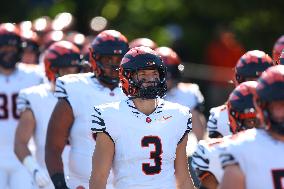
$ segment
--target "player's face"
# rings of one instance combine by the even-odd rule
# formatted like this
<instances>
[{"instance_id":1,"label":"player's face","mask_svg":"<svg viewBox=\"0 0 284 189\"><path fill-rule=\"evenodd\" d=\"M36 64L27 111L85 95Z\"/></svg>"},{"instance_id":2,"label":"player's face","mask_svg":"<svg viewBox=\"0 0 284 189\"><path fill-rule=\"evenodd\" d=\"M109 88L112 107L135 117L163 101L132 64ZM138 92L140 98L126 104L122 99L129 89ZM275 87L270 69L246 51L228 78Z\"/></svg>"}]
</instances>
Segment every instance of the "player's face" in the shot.
<instances>
[{"instance_id":1,"label":"player's face","mask_svg":"<svg viewBox=\"0 0 284 189\"><path fill-rule=\"evenodd\" d=\"M118 70L122 57L120 56L101 56L100 60L99 60L103 67L105 76L107 76L113 78L118 78L119 73Z\"/></svg>"},{"instance_id":2,"label":"player's face","mask_svg":"<svg viewBox=\"0 0 284 189\"><path fill-rule=\"evenodd\" d=\"M284 122L284 100L280 100L282 101L275 101L268 104L268 110L270 114L272 120L273 119L275 122L282 123Z\"/></svg>"},{"instance_id":3,"label":"player's face","mask_svg":"<svg viewBox=\"0 0 284 189\"><path fill-rule=\"evenodd\" d=\"M138 81L136 82L141 82L142 80L142 86L145 87L151 86L155 85L155 82L159 80L159 72L155 69L151 70L139 70L137 73L136 77L134 77L134 80Z\"/></svg>"},{"instance_id":4,"label":"player's face","mask_svg":"<svg viewBox=\"0 0 284 189\"><path fill-rule=\"evenodd\" d=\"M17 48L15 46L9 45L5 45L1 47L0 48L0 53L2 53L7 52L5 53L13 52L17 52Z\"/></svg>"},{"instance_id":5,"label":"player's face","mask_svg":"<svg viewBox=\"0 0 284 189\"><path fill-rule=\"evenodd\" d=\"M18 50L15 46L9 45L5 45L1 47L0 48L0 54L4 54L4 58L3 56L4 61L8 62L8 61L13 58L10 56L14 56L17 52Z\"/></svg>"},{"instance_id":6,"label":"player's face","mask_svg":"<svg viewBox=\"0 0 284 189\"><path fill-rule=\"evenodd\" d=\"M37 62L37 56L35 52L30 50L25 50L22 55L22 61L23 63L32 64L36 64Z\"/></svg>"},{"instance_id":7,"label":"player's face","mask_svg":"<svg viewBox=\"0 0 284 189\"><path fill-rule=\"evenodd\" d=\"M80 68L76 67L72 66L74 67L59 68L58 70L58 74L61 76L67 75L70 74L74 74L78 73L79 69Z\"/></svg>"},{"instance_id":8,"label":"player's face","mask_svg":"<svg viewBox=\"0 0 284 189\"><path fill-rule=\"evenodd\" d=\"M243 124L247 129L256 128L254 127L258 128L260 124L260 121L256 118L247 118L249 119L245 119L243 120Z\"/></svg>"}]
</instances>

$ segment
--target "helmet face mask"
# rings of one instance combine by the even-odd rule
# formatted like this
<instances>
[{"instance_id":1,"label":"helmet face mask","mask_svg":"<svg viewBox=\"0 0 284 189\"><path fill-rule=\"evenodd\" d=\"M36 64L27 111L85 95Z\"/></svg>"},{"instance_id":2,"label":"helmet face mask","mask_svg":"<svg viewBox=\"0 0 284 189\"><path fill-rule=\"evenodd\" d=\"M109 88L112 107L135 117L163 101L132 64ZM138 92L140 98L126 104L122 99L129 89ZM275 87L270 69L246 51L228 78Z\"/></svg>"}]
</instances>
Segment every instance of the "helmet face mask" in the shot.
<instances>
[{"instance_id":1,"label":"helmet face mask","mask_svg":"<svg viewBox=\"0 0 284 189\"><path fill-rule=\"evenodd\" d=\"M100 33L93 41L89 50L89 59L95 74L98 79L102 82L109 85L117 86L119 82L118 74L117 70L121 59L125 53L129 50L128 41L126 37L119 32L114 30L105 30Z\"/></svg>"},{"instance_id":2,"label":"helmet face mask","mask_svg":"<svg viewBox=\"0 0 284 189\"><path fill-rule=\"evenodd\" d=\"M252 108L252 109L244 111L245 112L239 112L232 109L229 110L229 118L231 130L233 134L237 133L238 132L256 127L259 127L260 122L259 121L256 115L256 113L255 109Z\"/></svg>"},{"instance_id":3,"label":"helmet face mask","mask_svg":"<svg viewBox=\"0 0 284 189\"><path fill-rule=\"evenodd\" d=\"M157 98L158 95L159 97L161 79L159 75L159 74L158 70L154 68L152 70L149 66L149 68L138 70L133 74L132 75L132 83L137 89L137 94L135 98L149 99L153 99Z\"/></svg>"},{"instance_id":4,"label":"helmet face mask","mask_svg":"<svg viewBox=\"0 0 284 189\"><path fill-rule=\"evenodd\" d=\"M255 127L259 127L260 125L259 121L256 115L256 110L254 102L254 96L256 92L257 81L248 81L242 83L235 88L230 95L227 103L229 116L230 126L231 132L234 134L240 131L248 129Z\"/></svg>"},{"instance_id":5,"label":"helmet face mask","mask_svg":"<svg viewBox=\"0 0 284 189\"><path fill-rule=\"evenodd\" d=\"M122 87L124 93L131 98L154 99L160 97L164 97L166 93L167 89L166 82L166 68L157 53L148 47L137 47L132 49L123 57L119 72L120 80ZM139 76L140 73L145 74L145 76ZM148 72L149 76L146 76Z\"/></svg>"},{"instance_id":6,"label":"helmet face mask","mask_svg":"<svg viewBox=\"0 0 284 189\"><path fill-rule=\"evenodd\" d=\"M18 61L19 61L19 54L18 56L19 51L17 47L10 45L5 45L0 47L0 64L3 68L8 69L13 69Z\"/></svg>"},{"instance_id":7,"label":"helmet face mask","mask_svg":"<svg viewBox=\"0 0 284 189\"><path fill-rule=\"evenodd\" d=\"M99 70L100 70L100 74L98 74L97 78L101 81L107 84L118 85L119 81L119 67L122 57L123 56L100 56L96 62L96 64Z\"/></svg>"},{"instance_id":8,"label":"helmet face mask","mask_svg":"<svg viewBox=\"0 0 284 189\"><path fill-rule=\"evenodd\" d=\"M19 29L13 24L9 23L0 24L0 66L4 68L5 69L14 69L16 64L20 59L22 52L22 41L20 35Z\"/></svg>"}]
</instances>

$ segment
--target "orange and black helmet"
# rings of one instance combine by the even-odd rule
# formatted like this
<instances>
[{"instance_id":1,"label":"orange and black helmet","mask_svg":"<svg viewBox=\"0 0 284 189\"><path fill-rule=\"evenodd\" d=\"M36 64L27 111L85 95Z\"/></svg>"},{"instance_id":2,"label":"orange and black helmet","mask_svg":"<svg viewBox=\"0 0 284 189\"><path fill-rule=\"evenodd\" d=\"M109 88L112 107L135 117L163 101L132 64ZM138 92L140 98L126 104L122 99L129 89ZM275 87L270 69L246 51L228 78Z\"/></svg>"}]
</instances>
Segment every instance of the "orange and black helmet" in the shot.
<instances>
[{"instance_id":1,"label":"orange and black helmet","mask_svg":"<svg viewBox=\"0 0 284 189\"><path fill-rule=\"evenodd\" d=\"M128 96L134 98L140 98L151 99L165 96L167 90L166 79L166 67L160 57L155 51L148 47L140 46L142 47L136 47L129 50L124 56L121 62L119 73L120 82L124 93ZM141 82L133 80L133 76L140 70L147 70L150 69L156 69L159 73L159 80L155 82L155 87L150 87L144 88Z\"/></svg>"},{"instance_id":2,"label":"orange and black helmet","mask_svg":"<svg viewBox=\"0 0 284 189\"><path fill-rule=\"evenodd\" d=\"M119 80L117 79L110 78L104 74L104 69L105 69L103 65L100 61L101 56L117 56L122 58L129 49L128 42L127 38L122 34L119 32L115 30L105 30L103 31L97 35L91 44L89 55L89 61L97 78L100 80L110 84L118 84ZM117 68L113 68L114 70L118 70L118 66Z\"/></svg>"},{"instance_id":3,"label":"orange and black helmet","mask_svg":"<svg viewBox=\"0 0 284 189\"><path fill-rule=\"evenodd\" d=\"M256 123L256 110L254 104L254 96L256 92L257 81L246 81L237 86L231 93L227 102L229 117L230 124L230 128L233 134L234 134L242 130L248 129L244 122L245 119L250 119L255 121Z\"/></svg>"},{"instance_id":4,"label":"orange and black helmet","mask_svg":"<svg viewBox=\"0 0 284 189\"><path fill-rule=\"evenodd\" d=\"M258 81L258 86L257 84L256 91L257 97L255 101L256 106L258 111L257 112L258 117L264 125L282 135L284 135L284 122L279 122L273 119L273 116L271 116L267 106L269 103L277 101L283 101L284 99L284 65L276 65L266 70L261 76Z\"/></svg>"},{"instance_id":5,"label":"orange and black helmet","mask_svg":"<svg viewBox=\"0 0 284 189\"><path fill-rule=\"evenodd\" d=\"M45 51L44 56L44 60L45 70L47 78L51 81L55 81L56 77L57 77L58 71L59 68L70 67L81 67L80 55L80 51L78 47L72 43L68 41L60 41L54 43Z\"/></svg>"},{"instance_id":6,"label":"orange and black helmet","mask_svg":"<svg viewBox=\"0 0 284 189\"><path fill-rule=\"evenodd\" d=\"M262 51L257 50L253 50L245 53L238 61L235 67L235 81L236 85L253 78L257 79L261 74L264 71L268 68L274 65L274 63L272 59L269 55Z\"/></svg>"}]
</instances>

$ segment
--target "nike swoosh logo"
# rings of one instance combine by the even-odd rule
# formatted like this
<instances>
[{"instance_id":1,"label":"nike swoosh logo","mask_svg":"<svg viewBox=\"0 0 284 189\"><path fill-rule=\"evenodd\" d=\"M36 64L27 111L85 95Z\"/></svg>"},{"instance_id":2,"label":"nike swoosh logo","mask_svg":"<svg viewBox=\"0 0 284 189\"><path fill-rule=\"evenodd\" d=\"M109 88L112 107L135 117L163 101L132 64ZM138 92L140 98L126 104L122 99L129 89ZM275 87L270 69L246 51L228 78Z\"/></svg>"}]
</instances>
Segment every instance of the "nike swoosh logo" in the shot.
<instances>
[{"instance_id":1,"label":"nike swoosh logo","mask_svg":"<svg viewBox=\"0 0 284 189\"><path fill-rule=\"evenodd\" d=\"M169 116L167 117L163 116L164 120L166 120L172 117L173 116Z\"/></svg>"}]
</instances>

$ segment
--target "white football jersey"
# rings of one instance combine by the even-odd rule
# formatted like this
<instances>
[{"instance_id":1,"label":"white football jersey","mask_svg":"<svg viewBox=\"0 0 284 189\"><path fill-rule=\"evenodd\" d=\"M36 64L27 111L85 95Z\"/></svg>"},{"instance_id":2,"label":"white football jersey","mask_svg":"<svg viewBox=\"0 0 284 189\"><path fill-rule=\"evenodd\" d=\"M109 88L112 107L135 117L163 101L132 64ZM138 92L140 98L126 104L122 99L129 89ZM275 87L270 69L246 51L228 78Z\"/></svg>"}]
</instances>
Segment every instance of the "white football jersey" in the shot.
<instances>
[{"instance_id":1,"label":"white football jersey","mask_svg":"<svg viewBox=\"0 0 284 189\"><path fill-rule=\"evenodd\" d=\"M41 167L48 174L45 162L45 148L46 136L48 125L48 123L54 108L58 100L54 95L51 88L52 87L50 83L46 83L39 85L35 86L21 90L17 99L17 111L20 113L26 110L26 109L30 109L33 113L35 120L35 124L36 124L33 136L35 147L35 156L37 161ZM69 172L68 169L68 164L69 148L67 145L64 150L62 155L65 175L67 176ZM50 179L50 184L45 188L54 188Z\"/></svg>"},{"instance_id":2,"label":"white football jersey","mask_svg":"<svg viewBox=\"0 0 284 189\"><path fill-rule=\"evenodd\" d=\"M92 129L94 133L103 132L110 136L115 145L115 153L113 162L114 184L114 188L119 189L131 188L132 189L171 189L176 187L174 171L174 162L176 155L176 150L177 146L182 139L191 129L191 114L189 108L173 103L159 99L156 110L148 116L138 111L135 107L132 100L121 101L100 106L94 108L92 118Z\"/></svg>"},{"instance_id":3,"label":"white football jersey","mask_svg":"<svg viewBox=\"0 0 284 189\"><path fill-rule=\"evenodd\" d=\"M178 103L185 106L189 107L191 109L197 108L200 105L204 103L204 98L199 89L199 87L197 84L189 83L179 83L176 87L167 92L165 99L166 100L171 102Z\"/></svg>"},{"instance_id":4,"label":"white football jersey","mask_svg":"<svg viewBox=\"0 0 284 189\"><path fill-rule=\"evenodd\" d=\"M90 116L93 109L94 105L99 105L105 103L126 99L126 95L122 92L121 88L118 87L111 91L109 88L103 87L95 77L93 73L82 73L78 74L72 74L57 78L56 83L55 96L59 98L63 98L67 99L70 104L72 108L74 117L74 121L70 132L69 139L71 148L70 152L69 165L70 176L72 175L83 180L85 183L89 183L89 178L91 174L92 164L92 155L95 148L95 141L90 130Z\"/></svg>"},{"instance_id":5,"label":"white football jersey","mask_svg":"<svg viewBox=\"0 0 284 189\"><path fill-rule=\"evenodd\" d=\"M198 145L195 151L192 156L192 166L194 169L198 177L202 180L204 173L209 172L214 175L218 182L220 183L221 180L224 172L221 165L219 158L220 152L221 152L220 147L222 148L228 145L229 145L231 136L225 136L227 137L219 138L210 138L206 140L203 140L199 141Z\"/></svg>"},{"instance_id":6,"label":"white football jersey","mask_svg":"<svg viewBox=\"0 0 284 189\"><path fill-rule=\"evenodd\" d=\"M230 129L228 113L227 105L220 105L222 106L215 107L210 110L210 115L207 124L207 129L209 133L209 137L214 138L214 136L219 135L224 136L231 135L233 134Z\"/></svg>"},{"instance_id":7,"label":"white football jersey","mask_svg":"<svg viewBox=\"0 0 284 189\"><path fill-rule=\"evenodd\" d=\"M16 110L16 99L20 90L28 87L42 83L43 79L42 73L38 73L38 67L34 65L29 65L20 63L16 65L15 71L12 74L8 76L0 74L0 152L1 150L0 157L5 154L5 157L12 157L16 159L14 152L14 140L15 132L17 124L19 117L19 115Z\"/></svg>"},{"instance_id":8,"label":"white football jersey","mask_svg":"<svg viewBox=\"0 0 284 189\"><path fill-rule=\"evenodd\" d=\"M17 99L17 109L19 113L24 111L29 108L33 113L35 119L36 125L33 137L36 147L35 155L38 162L41 166L45 168L45 150L46 134L49 120L52 112L57 102L57 98L53 94L50 83L47 83L35 86L21 90Z\"/></svg>"},{"instance_id":9,"label":"white football jersey","mask_svg":"<svg viewBox=\"0 0 284 189\"><path fill-rule=\"evenodd\" d=\"M246 189L282 189L284 186L284 142L277 140L270 136L268 132L264 130L260 129L250 129L235 135L234 143L231 143L228 147L223 149L224 150L220 156L223 168L228 165L238 164L240 167L244 175L245 175Z\"/></svg>"}]
</instances>

